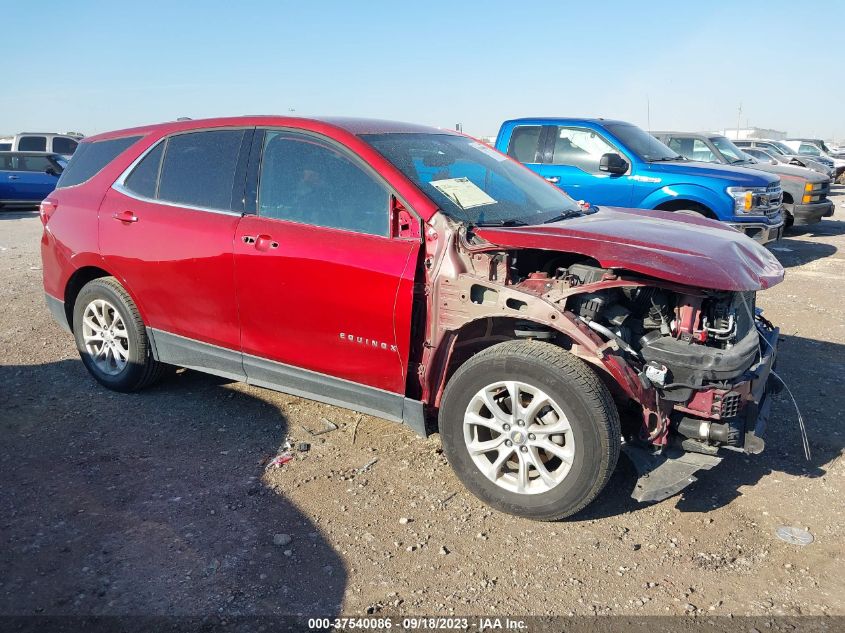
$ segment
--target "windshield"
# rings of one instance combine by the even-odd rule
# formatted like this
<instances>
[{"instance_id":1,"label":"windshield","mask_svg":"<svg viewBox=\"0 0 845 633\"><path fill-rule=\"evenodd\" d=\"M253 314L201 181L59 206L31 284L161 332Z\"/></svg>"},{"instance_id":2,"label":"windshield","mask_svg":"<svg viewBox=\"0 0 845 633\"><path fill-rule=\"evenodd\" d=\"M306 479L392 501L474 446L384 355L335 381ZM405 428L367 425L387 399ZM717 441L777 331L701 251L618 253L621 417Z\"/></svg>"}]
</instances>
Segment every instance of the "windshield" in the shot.
<instances>
[{"instance_id":1,"label":"windshield","mask_svg":"<svg viewBox=\"0 0 845 633\"><path fill-rule=\"evenodd\" d=\"M677 153L639 127L626 123L611 123L604 126L613 134L631 151L647 162L671 160L683 160L682 156Z\"/></svg>"},{"instance_id":2,"label":"windshield","mask_svg":"<svg viewBox=\"0 0 845 633\"><path fill-rule=\"evenodd\" d=\"M538 224L560 216L580 215L580 206L559 189L547 183L516 162L487 146L468 137L448 134L424 133L388 133L365 135L361 137L411 180L445 213L456 220L475 225L524 224Z\"/></svg>"},{"instance_id":3,"label":"windshield","mask_svg":"<svg viewBox=\"0 0 845 633\"><path fill-rule=\"evenodd\" d=\"M715 136L709 138L712 143L729 163L737 163L746 162L749 158L740 149L724 136Z\"/></svg>"},{"instance_id":4,"label":"windshield","mask_svg":"<svg viewBox=\"0 0 845 633\"><path fill-rule=\"evenodd\" d=\"M771 161L779 162L775 157L775 153L770 153L764 150L757 148L746 148L742 150L746 154L754 158L764 162L773 162Z\"/></svg>"},{"instance_id":5,"label":"windshield","mask_svg":"<svg viewBox=\"0 0 845 633\"><path fill-rule=\"evenodd\" d=\"M784 155L789 155L796 154L794 150L788 146L780 142L776 141L766 141L771 147L774 150Z\"/></svg>"}]
</instances>

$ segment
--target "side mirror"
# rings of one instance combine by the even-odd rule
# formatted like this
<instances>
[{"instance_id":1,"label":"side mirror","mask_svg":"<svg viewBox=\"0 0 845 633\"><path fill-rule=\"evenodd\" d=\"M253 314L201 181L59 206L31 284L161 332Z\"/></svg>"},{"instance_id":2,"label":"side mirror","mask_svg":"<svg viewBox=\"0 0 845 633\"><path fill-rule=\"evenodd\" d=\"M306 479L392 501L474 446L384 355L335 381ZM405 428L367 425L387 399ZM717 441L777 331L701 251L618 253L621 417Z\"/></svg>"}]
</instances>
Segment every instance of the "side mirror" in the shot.
<instances>
[{"instance_id":1,"label":"side mirror","mask_svg":"<svg viewBox=\"0 0 845 633\"><path fill-rule=\"evenodd\" d=\"M60 176L60 172L56 170L53 166L49 166L45 169L46 174L53 176L58 177Z\"/></svg>"},{"instance_id":2,"label":"side mirror","mask_svg":"<svg viewBox=\"0 0 845 633\"><path fill-rule=\"evenodd\" d=\"M617 153L606 153L601 156L599 166L599 170L605 172L616 175L624 174L628 171L629 163Z\"/></svg>"}]
</instances>

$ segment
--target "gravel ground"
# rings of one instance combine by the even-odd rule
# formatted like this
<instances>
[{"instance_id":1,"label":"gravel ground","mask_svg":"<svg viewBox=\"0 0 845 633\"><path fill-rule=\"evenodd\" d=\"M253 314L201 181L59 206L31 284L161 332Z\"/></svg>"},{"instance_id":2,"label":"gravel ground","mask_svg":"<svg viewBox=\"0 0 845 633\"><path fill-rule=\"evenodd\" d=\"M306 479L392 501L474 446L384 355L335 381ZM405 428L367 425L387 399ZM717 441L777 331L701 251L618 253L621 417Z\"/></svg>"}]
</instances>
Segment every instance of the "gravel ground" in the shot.
<instances>
[{"instance_id":1,"label":"gravel ground","mask_svg":"<svg viewBox=\"0 0 845 633\"><path fill-rule=\"evenodd\" d=\"M40 224L35 214L0 213L0 609L2 614L454 614L671 614L798 615L845 614L845 580L842 573L845 396L839 384L845 371L845 224L839 212L808 231L793 231L773 249L788 270L786 281L758 298L768 317L783 329L779 372L791 388L806 421L813 459L804 460L794 406L785 392L776 399L765 454L727 459L679 496L654 505L639 505L628 497L635 478L624 456L604 494L580 516L560 523L537 524L491 511L463 490L443 458L437 436L422 441L404 427L337 408L185 370L142 394L122 395L101 389L85 372L69 336L53 323L43 303L39 252ZM312 442L311 449L278 469L263 466L287 439ZM804 548L777 540L774 531L782 524L811 530L816 540ZM339 429L313 438L306 429L322 429L321 417L336 423ZM845 188L837 187L836 206L845 205Z\"/></svg>"}]
</instances>

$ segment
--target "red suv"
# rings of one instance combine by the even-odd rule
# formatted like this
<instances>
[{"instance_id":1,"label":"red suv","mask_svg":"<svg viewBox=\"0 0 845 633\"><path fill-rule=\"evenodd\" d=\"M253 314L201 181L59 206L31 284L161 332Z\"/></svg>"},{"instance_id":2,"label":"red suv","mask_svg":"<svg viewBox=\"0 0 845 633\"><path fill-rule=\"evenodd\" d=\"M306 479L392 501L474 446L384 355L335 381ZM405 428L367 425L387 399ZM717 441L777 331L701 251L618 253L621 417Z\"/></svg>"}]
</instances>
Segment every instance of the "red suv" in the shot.
<instances>
[{"instance_id":1,"label":"red suv","mask_svg":"<svg viewBox=\"0 0 845 633\"><path fill-rule=\"evenodd\" d=\"M73 333L84 364L99 383L118 391L135 391L154 382L167 364L186 367L404 422L420 434L438 427L449 462L468 489L499 510L537 519L558 519L583 509L606 484L623 447L640 470L662 472L640 480L633 496L642 500L661 499L682 489L696 469L719 462L724 448L760 452L778 331L755 309L755 292L782 281L783 269L767 250L720 222L662 212L583 207L513 160L463 134L413 125L371 120L248 117L167 123L84 138L54 191L41 205L43 274L48 306L58 321Z\"/></svg>"}]
</instances>

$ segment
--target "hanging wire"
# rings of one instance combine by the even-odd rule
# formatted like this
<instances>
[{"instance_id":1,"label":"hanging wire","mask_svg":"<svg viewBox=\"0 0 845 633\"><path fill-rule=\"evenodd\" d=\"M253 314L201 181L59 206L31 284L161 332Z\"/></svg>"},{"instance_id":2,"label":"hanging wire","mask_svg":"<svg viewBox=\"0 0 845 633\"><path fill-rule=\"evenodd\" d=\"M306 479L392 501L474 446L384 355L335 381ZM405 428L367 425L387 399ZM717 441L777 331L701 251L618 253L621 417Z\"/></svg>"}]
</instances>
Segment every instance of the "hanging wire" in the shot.
<instances>
[{"instance_id":1,"label":"hanging wire","mask_svg":"<svg viewBox=\"0 0 845 633\"><path fill-rule=\"evenodd\" d=\"M805 457L809 462L811 459L811 452L805 425L804 420L794 396L786 382L771 368L770 373L776 378L786 390L791 399L796 411L800 430ZM775 349L766 338L758 334L758 353L762 359L763 353L759 341L762 340L771 349L773 353L777 353ZM752 320L752 325L755 321L754 315L751 308L748 304L744 293L741 297L742 302Z\"/></svg>"}]
</instances>

